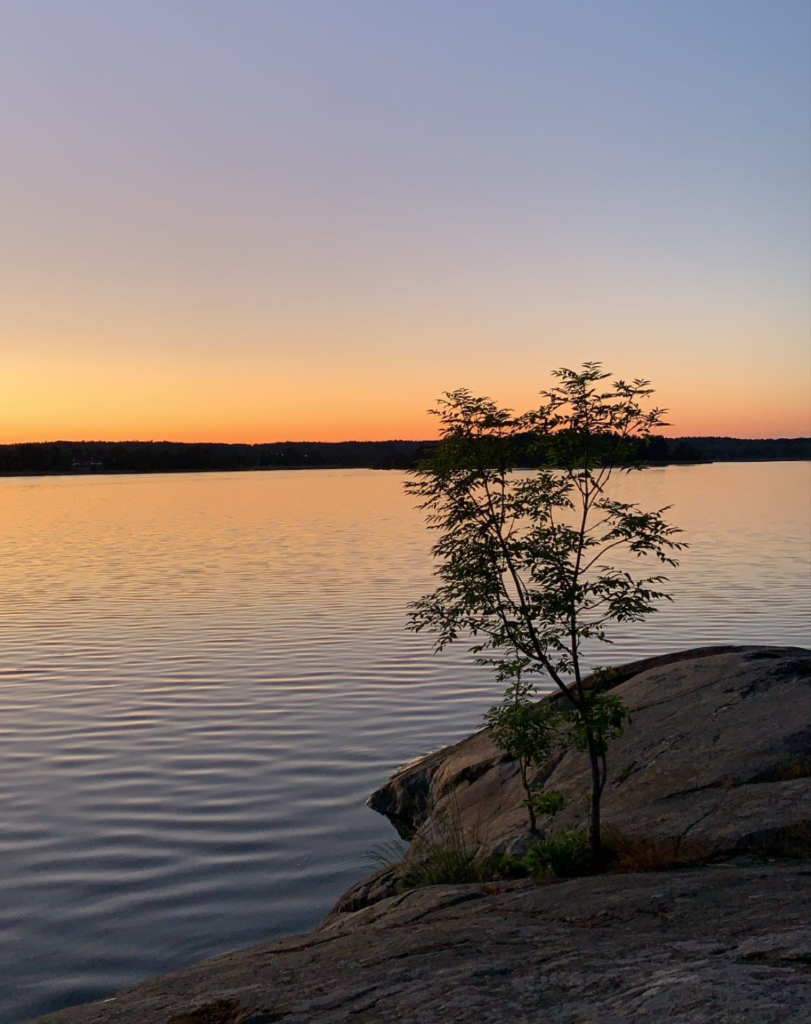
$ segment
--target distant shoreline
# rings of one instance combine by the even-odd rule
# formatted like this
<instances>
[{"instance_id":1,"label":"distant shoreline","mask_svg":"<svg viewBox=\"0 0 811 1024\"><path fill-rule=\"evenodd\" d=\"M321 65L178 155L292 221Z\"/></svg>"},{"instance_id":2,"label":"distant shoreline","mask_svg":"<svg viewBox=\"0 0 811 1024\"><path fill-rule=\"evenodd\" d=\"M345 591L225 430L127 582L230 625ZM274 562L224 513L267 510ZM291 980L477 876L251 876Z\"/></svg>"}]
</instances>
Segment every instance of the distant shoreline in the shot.
<instances>
[{"instance_id":1,"label":"distant shoreline","mask_svg":"<svg viewBox=\"0 0 811 1024\"><path fill-rule=\"evenodd\" d=\"M165 473L246 472L288 469L342 469L409 470L430 452L433 441L384 440L380 441L312 442L277 442L255 445L199 442L139 441L56 441L0 445L0 477L119 475ZM636 457L641 465L654 466L739 462L811 461L811 438L747 439L719 437L692 437L670 438L655 435L639 443ZM540 462L530 448L517 456L521 468L537 468Z\"/></svg>"},{"instance_id":2,"label":"distant shoreline","mask_svg":"<svg viewBox=\"0 0 811 1024\"><path fill-rule=\"evenodd\" d=\"M309 442L276 442L265 444L242 444L153 441L57 441L0 445L0 476L120 475L125 474L198 472L241 472L286 469L410 469L429 453L434 441L387 440L383 441ZM636 456L641 464L656 466L721 462L811 461L811 438L751 439L708 437L665 438L657 435L640 442ZM528 469L538 465L531 449L526 449L526 460L519 452L518 463Z\"/></svg>"}]
</instances>

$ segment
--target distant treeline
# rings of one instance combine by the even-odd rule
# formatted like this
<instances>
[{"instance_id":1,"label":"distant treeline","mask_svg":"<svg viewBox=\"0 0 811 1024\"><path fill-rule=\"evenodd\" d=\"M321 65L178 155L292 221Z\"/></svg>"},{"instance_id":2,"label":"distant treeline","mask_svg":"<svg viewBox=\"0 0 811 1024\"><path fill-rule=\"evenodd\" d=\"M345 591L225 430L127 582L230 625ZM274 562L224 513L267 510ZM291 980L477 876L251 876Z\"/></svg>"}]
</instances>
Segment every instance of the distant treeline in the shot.
<instances>
[{"instance_id":1,"label":"distant treeline","mask_svg":"<svg viewBox=\"0 0 811 1024\"><path fill-rule=\"evenodd\" d=\"M811 459L811 438L747 439L709 436L711 437L686 437L673 440L669 443L676 446L687 445L699 450L704 461L778 461Z\"/></svg>"},{"instance_id":2,"label":"distant treeline","mask_svg":"<svg viewBox=\"0 0 811 1024\"><path fill-rule=\"evenodd\" d=\"M128 441L124 442L84 441L76 442L62 441L0 445L0 474L37 473L103 472L110 473L256 470L290 468L406 468L413 464L420 442L395 440L378 442L285 442L262 444L191 443L162 441L156 442Z\"/></svg>"},{"instance_id":3,"label":"distant treeline","mask_svg":"<svg viewBox=\"0 0 811 1024\"><path fill-rule=\"evenodd\" d=\"M390 441L304 442L282 442L263 444L238 444L128 441L124 442L74 442L64 441L0 445L0 474L35 474L92 472L125 473L254 470L292 468L346 468L407 469L431 449L431 442L394 440ZM670 439L655 435L639 445L636 454L640 462L661 464L714 461L791 460L811 459L811 438L751 440L717 437L690 437ZM525 465L536 465L541 460L537 453L528 449L526 457L518 460Z\"/></svg>"}]
</instances>

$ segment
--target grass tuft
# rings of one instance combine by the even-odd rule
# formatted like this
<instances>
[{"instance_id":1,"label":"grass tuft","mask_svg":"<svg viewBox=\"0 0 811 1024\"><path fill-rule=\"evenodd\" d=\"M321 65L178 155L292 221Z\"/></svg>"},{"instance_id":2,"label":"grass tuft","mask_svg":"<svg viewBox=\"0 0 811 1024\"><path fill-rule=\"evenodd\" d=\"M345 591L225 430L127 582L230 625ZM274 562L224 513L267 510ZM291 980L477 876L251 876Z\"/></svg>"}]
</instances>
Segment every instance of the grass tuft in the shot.
<instances>
[{"instance_id":1,"label":"grass tuft","mask_svg":"<svg viewBox=\"0 0 811 1024\"><path fill-rule=\"evenodd\" d=\"M403 840L396 839L377 844L364 858L368 862L378 869L384 868L391 869L399 866L408 848L408 844Z\"/></svg>"},{"instance_id":2,"label":"grass tuft","mask_svg":"<svg viewBox=\"0 0 811 1024\"><path fill-rule=\"evenodd\" d=\"M396 840L379 844L365 858L378 867L393 870L398 877L400 891L433 885L474 883L484 881L493 877L476 830L465 829L461 823L458 807L452 801L432 814L426 828L415 835L409 849L404 842Z\"/></svg>"},{"instance_id":3,"label":"grass tuft","mask_svg":"<svg viewBox=\"0 0 811 1024\"><path fill-rule=\"evenodd\" d=\"M403 889L409 889L432 885L473 883L485 880L487 873L483 858L482 845L476 830L466 830L462 825L458 808L454 803L450 803L434 815L429 828L423 833L418 833L413 839L411 852L401 877Z\"/></svg>"}]
</instances>

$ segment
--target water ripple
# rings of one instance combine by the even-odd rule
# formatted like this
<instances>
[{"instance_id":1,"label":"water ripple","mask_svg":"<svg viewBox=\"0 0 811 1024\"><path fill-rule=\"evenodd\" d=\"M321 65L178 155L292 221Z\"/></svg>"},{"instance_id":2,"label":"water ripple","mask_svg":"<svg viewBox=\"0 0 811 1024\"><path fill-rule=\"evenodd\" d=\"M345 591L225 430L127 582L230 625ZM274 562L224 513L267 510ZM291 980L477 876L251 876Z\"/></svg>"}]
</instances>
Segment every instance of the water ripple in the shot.
<instances>
[{"instance_id":1,"label":"water ripple","mask_svg":"<svg viewBox=\"0 0 811 1024\"><path fill-rule=\"evenodd\" d=\"M200 958L314 925L342 890L366 871L368 850L392 834L387 822L364 807L364 797L399 763L478 728L483 710L500 695L500 686L461 649L434 658L429 637L403 632L405 605L432 587L429 537L401 491L401 474L337 471L0 480L0 708L0 748L3 765L0 914L0 995L6 1024L91 998ZM615 644L592 653L602 665L695 645L732 642L806 644L811 634L809 470L807 463L673 467L623 478L624 497L654 508L670 504L691 545L671 579L675 601L641 626L616 631Z\"/></svg>"}]
</instances>

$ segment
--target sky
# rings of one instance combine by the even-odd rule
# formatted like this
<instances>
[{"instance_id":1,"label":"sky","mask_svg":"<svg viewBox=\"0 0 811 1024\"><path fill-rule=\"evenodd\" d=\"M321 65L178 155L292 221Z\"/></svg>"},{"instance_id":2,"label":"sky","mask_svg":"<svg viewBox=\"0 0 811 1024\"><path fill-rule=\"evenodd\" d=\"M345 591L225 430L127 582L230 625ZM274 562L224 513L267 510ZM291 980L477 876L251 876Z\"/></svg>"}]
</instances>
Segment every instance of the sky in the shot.
<instances>
[{"instance_id":1,"label":"sky","mask_svg":"<svg viewBox=\"0 0 811 1024\"><path fill-rule=\"evenodd\" d=\"M535 405L552 369L596 359L620 376L649 378L670 415L669 435L797 436L811 434L811 80L809 0L189 0L0 0L0 211L0 443L60 439L246 441L429 438L437 428L427 411L441 393L464 386L521 411Z\"/></svg>"}]
</instances>

